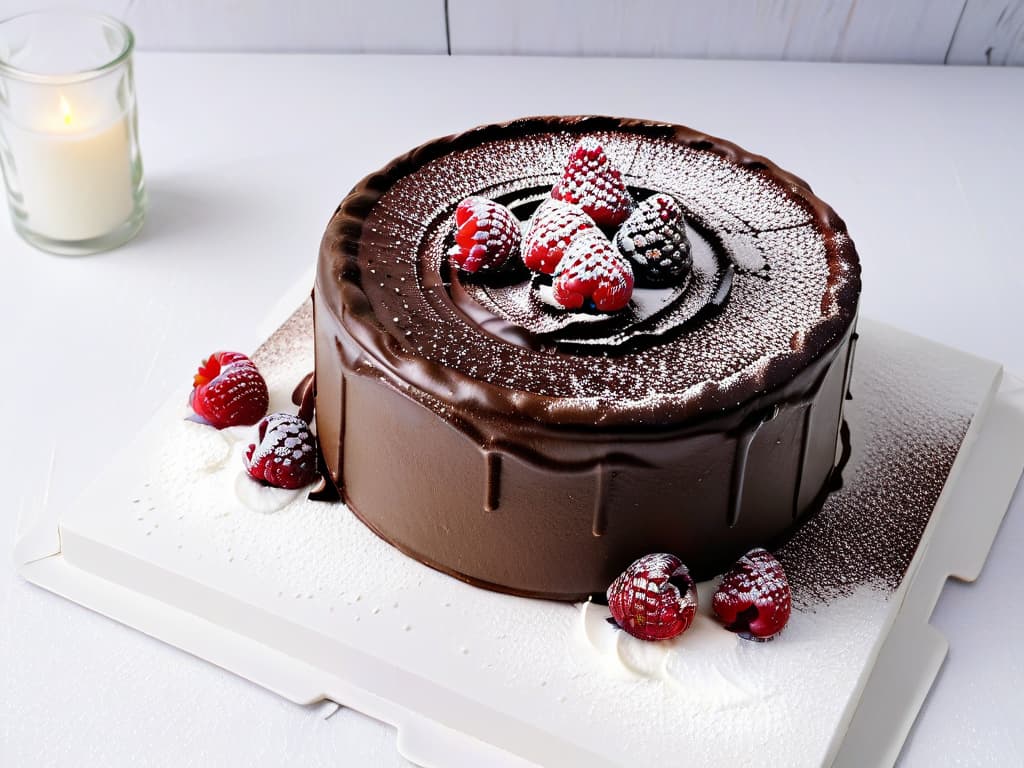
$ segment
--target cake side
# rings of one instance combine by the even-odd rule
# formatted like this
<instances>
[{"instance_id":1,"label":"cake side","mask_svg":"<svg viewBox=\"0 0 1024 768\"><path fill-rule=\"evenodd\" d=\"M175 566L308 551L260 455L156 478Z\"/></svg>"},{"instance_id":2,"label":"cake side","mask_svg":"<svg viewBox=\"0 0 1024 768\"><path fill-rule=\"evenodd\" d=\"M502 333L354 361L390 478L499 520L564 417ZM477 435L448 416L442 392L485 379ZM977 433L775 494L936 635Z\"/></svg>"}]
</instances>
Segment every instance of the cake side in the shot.
<instances>
[{"instance_id":1,"label":"cake side","mask_svg":"<svg viewBox=\"0 0 1024 768\"><path fill-rule=\"evenodd\" d=\"M426 144L361 182L338 210L324 236L315 291L317 426L327 468L346 502L367 525L403 551L436 568L488 588L556 599L577 599L603 590L628 562L649 551L674 551L701 577L711 575L752 546L776 543L821 504L834 470L852 349L860 267L842 221L800 180L732 145L680 127L605 118L538 118L483 128ZM742 169L753 190L779 208L775 219L754 203L739 216L711 205L696 213L696 225L722 250L748 259L724 311L694 331L638 352L592 357L531 349L494 338L456 305L439 258L452 208L475 177L466 170L497 141L522 148L528 159L491 175L486 195L506 194L548 183L563 139L597 131L630 165L659 164L665 151L699 153ZM766 327L777 347L750 342L701 371L686 353L724 337L757 307L765 285L787 289L799 299L800 318L781 310L780 327ZM755 271L748 250L772 241L778 254L799 250L807 265L788 271L784 259ZM431 340L418 336L417 317L430 326ZM575 380L574 388L559 390L560 378ZM549 382L535 372L556 371Z\"/></svg>"},{"instance_id":2,"label":"cake side","mask_svg":"<svg viewBox=\"0 0 1024 768\"><path fill-rule=\"evenodd\" d=\"M793 379L787 387L751 405L749 417L732 414L684 429L615 431L550 429L534 422L500 423L481 431L468 424L444 420L371 365L342 362L357 359L358 347L342 333L317 326L317 353L339 360L338 378L318 385L318 431L329 474L349 508L370 528L413 558L475 585L526 596L576 601L602 592L625 565L651 550L677 552L697 578L710 578L753 546L782 544L801 522L819 509L832 484L841 446L842 403L854 347L851 333L831 355Z\"/></svg>"}]
</instances>

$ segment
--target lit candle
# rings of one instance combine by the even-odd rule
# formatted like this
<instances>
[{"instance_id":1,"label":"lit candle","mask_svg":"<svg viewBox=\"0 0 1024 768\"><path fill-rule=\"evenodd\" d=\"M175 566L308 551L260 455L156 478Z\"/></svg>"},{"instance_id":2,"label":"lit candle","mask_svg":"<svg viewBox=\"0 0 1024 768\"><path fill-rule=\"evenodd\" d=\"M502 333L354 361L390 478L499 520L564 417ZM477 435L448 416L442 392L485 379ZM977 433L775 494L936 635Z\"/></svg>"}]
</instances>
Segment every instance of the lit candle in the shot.
<instances>
[{"instance_id":1,"label":"lit candle","mask_svg":"<svg viewBox=\"0 0 1024 768\"><path fill-rule=\"evenodd\" d=\"M27 240L43 249L68 254L87 253L114 247L131 238L141 226L144 214L144 187L137 135L131 56L134 38L126 26L111 18L73 11L53 11L27 14L0 23L0 90L7 92L0 103L0 151L14 227Z\"/></svg>"},{"instance_id":2,"label":"lit candle","mask_svg":"<svg viewBox=\"0 0 1024 768\"><path fill-rule=\"evenodd\" d=\"M118 227L130 217L135 204L132 177L131 131L127 115L122 115L96 125L61 94L49 112L29 122L36 127L9 126L6 132L10 150L17 164L22 204L27 214L27 224L34 230L56 240L77 241L98 238Z\"/></svg>"}]
</instances>

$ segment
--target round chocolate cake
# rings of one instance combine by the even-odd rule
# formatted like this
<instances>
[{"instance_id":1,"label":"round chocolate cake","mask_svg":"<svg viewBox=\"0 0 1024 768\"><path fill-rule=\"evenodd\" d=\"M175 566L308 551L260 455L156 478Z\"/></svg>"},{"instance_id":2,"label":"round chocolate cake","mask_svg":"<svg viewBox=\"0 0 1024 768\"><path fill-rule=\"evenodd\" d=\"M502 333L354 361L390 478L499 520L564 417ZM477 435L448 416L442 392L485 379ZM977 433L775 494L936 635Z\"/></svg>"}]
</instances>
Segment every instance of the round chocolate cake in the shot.
<instances>
[{"instance_id":1,"label":"round chocolate cake","mask_svg":"<svg viewBox=\"0 0 1024 768\"><path fill-rule=\"evenodd\" d=\"M573 601L600 592L633 560L650 552L674 552L701 579L722 571L750 547L778 544L823 503L842 451L841 436L860 284L859 260L842 221L802 180L727 142L675 125L601 117L539 117L486 126L424 144L359 183L338 208L323 238L314 293L316 426L328 475L350 509L374 531L412 557L481 587L538 597ZM526 269L526 247L488 273L456 258L465 200L480 198L527 231L556 197L569 200L567 160L582 147L600 147L625 189L627 223L586 220L594 235L555 268ZM594 278L593 262L631 289L611 311L597 292L580 303L568 292ZM675 200L685 221L653 262L645 244ZM506 224L501 244L520 237Z\"/></svg>"}]
</instances>

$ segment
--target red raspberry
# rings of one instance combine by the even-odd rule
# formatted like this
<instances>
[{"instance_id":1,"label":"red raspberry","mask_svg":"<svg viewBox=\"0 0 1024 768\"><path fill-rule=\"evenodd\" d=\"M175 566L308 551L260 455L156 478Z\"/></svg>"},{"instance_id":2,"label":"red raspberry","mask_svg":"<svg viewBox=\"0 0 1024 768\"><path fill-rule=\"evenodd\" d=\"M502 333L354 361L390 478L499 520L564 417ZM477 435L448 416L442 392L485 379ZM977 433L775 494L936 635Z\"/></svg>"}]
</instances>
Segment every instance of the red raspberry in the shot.
<instances>
[{"instance_id":1,"label":"red raspberry","mask_svg":"<svg viewBox=\"0 0 1024 768\"><path fill-rule=\"evenodd\" d=\"M635 561L612 583L607 592L608 604L614 619L626 632L643 640L662 640L676 637L690 627L697 609L697 595L695 583L678 557L670 554L650 554Z\"/></svg>"},{"instance_id":2,"label":"red raspberry","mask_svg":"<svg viewBox=\"0 0 1024 768\"><path fill-rule=\"evenodd\" d=\"M597 229L587 229L573 239L556 269L553 282L553 295L556 302L566 309L594 309L604 312L612 312L622 309L629 303L633 289L633 274L630 265L618 257L610 242Z\"/></svg>"},{"instance_id":3,"label":"red raspberry","mask_svg":"<svg viewBox=\"0 0 1024 768\"><path fill-rule=\"evenodd\" d=\"M523 250L523 261L529 269L551 275L555 270L569 244L577 234L585 230L594 228L594 221L578 207L569 203L549 198L542 203L532 217Z\"/></svg>"},{"instance_id":4,"label":"red raspberry","mask_svg":"<svg viewBox=\"0 0 1024 768\"><path fill-rule=\"evenodd\" d=\"M790 588L782 567L776 558L766 550L758 548L747 553L724 576L712 600L713 610L726 628L748 639L767 640L779 633L787 623L791 613L792 601Z\"/></svg>"},{"instance_id":5,"label":"red raspberry","mask_svg":"<svg viewBox=\"0 0 1024 768\"><path fill-rule=\"evenodd\" d=\"M456 209L455 245L448 252L450 261L458 268L469 273L498 268L520 250L522 231L520 223L507 207L478 196L472 196L463 200Z\"/></svg>"},{"instance_id":6,"label":"red raspberry","mask_svg":"<svg viewBox=\"0 0 1024 768\"><path fill-rule=\"evenodd\" d=\"M244 460L247 473L253 478L278 488L295 489L311 484L317 477L315 440L307 423L295 416L285 413L275 413L264 417L257 427L257 443L251 443L246 450Z\"/></svg>"},{"instance_id":7,"label":"red raspberry","mask_svg":"<svg viewBox=\"0 0 1024 768\"><path fill-rule=\"evenodd\" d=\"M578 142L571 153L562 177L555 185L550 195L554 198L578 205L598 226L609 230L617 227L629 216L635 205L617 169L613 168L601 144L594 137L585 137Z\"/></svg>"},{"instance_id":8,"label":"red raspberry","mask_svg":"<svg viewBox=\"0 0 1024 768\"><path fill-rule=\"evenodd\" d=\"M238 352L222 351L212 354L202 362L194 379L194 387L190 395L190 405L199 417L218 429L233 426L254 424L267 413L269 397L266 383L254 363L246 356Z\"/></svg>"}]
</instances>

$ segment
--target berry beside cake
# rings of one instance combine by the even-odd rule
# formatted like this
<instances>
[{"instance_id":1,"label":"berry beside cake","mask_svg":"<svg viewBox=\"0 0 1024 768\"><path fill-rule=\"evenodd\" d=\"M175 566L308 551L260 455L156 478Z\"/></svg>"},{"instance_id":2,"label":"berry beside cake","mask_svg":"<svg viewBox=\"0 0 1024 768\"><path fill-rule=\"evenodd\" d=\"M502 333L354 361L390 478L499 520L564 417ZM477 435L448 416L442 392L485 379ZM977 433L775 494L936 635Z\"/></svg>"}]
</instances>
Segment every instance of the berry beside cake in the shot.
<instances>
[{"instance_id":1,"label":"berry beside cake","mask_svg":"<svg viewBox=\"0 0 1024 768\"><path fill-rule=\"evenodd\" d=\"M523 595L571 601L602 593L629 565L652 552L674 553L698 581L726 570L753 547L773 547L820 507L837 468L860 285L858 258L841 219L798 178L728 142L675 125L600 117L539 117L486 126L424 144L360 182L338 208L323 239L314 292L316 426L328 482L363 523L409 556L478 586Z\"/></svg>"}]
</instances>

